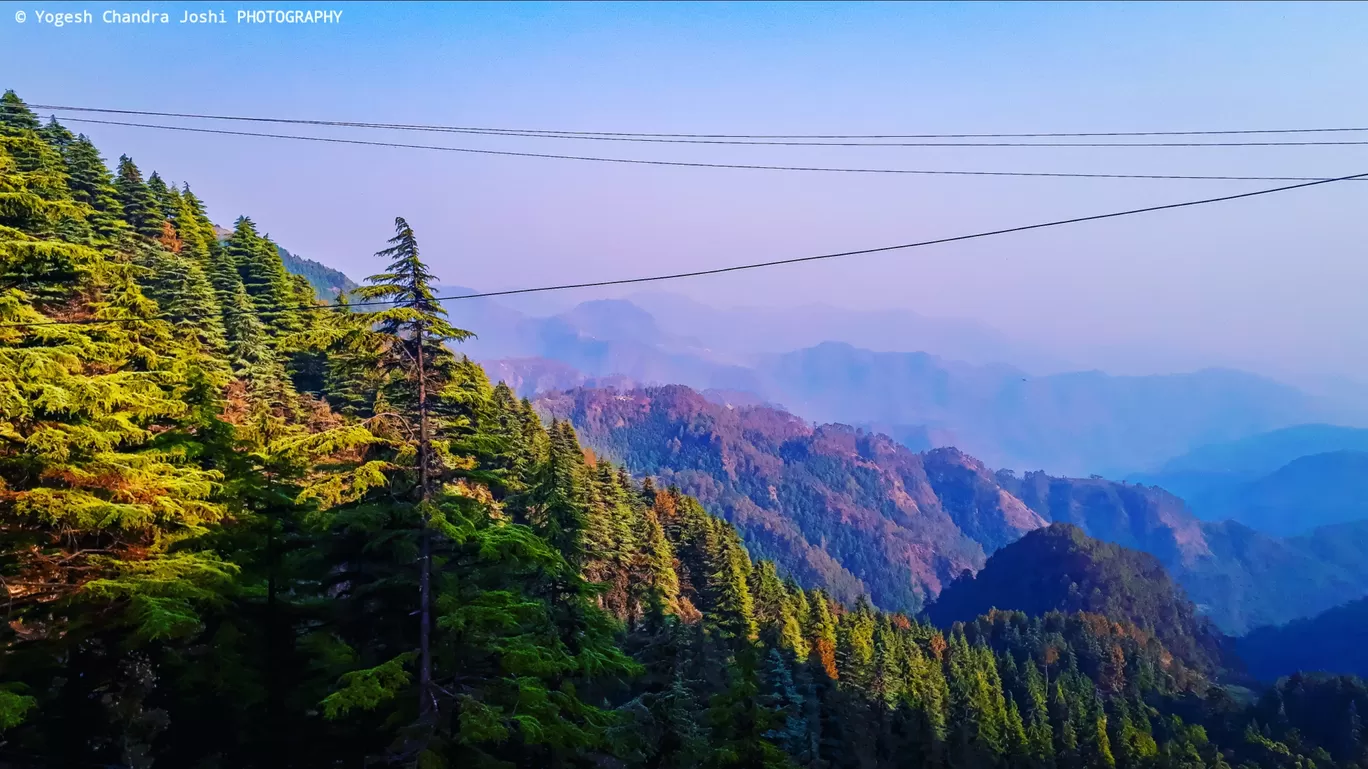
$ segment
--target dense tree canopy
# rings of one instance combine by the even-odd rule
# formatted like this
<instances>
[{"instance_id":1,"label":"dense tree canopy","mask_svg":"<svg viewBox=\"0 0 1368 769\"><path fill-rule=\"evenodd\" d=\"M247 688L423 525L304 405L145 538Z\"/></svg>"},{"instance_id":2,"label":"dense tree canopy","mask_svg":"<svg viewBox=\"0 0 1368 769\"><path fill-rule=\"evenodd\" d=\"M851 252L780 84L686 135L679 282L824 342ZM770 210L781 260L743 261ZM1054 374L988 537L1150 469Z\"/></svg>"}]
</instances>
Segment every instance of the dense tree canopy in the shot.
<instances>
[{"instance_id":1,"label":"dense tree canopy","mask_svg":"<svg viewBox=\"0 0 1368 769\"><path fill-rule=\"evenodd\" d=\"M0 766L241 767L545 767L740 768L1363 766L1360 713L1368 698L1358 679L1292 677L1245 703L1174 657L1161 628L1105 599L1038 614L994 611L943 628L801 587L771 562L752 560L735 529L676 488L637 478L583 448L569 422L543 423L529 405L453 350L469 332L450 326L434 301L414 230L402 220L359 300L387 303L367 313L313 307L310 289L286 274L275 246L244 216L220 245L200 199L123 159L112 176L89 141L36 118L12 92L0 100L0 575L8 597L0 666Z\"/></svg>"}]
</instances>

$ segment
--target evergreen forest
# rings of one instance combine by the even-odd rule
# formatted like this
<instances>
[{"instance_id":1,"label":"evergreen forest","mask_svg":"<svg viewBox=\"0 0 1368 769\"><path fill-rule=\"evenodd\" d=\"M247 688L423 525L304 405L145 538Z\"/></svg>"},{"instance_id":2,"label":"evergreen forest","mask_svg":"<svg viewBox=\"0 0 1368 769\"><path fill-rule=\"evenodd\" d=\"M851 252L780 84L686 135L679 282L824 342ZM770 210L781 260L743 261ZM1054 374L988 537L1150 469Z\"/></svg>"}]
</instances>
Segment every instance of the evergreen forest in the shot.
<instances>
[{"instance_id":1,"label":"evergreen forest","mask_svg":"<svg viewBox=\"0 0 1368 769\"><path fill-rule=\"evenodd\" d=\"M866 597L837 601L748 554L735 528L680 491L630 474L583 447L569 421L548 421L459 352L472 333L447 321L414 230L401 218L376 238L375 274L330 307L283 264L277 245L244 215L220 241L199 196L122 156L110 164L89 139L36 115L11 91L0 100L0 577L7 595L0 666L0 767L564 769L707 769L1046 768L1368 767L1361 720L1368 689L1357 677L1295 674L1262 687L1243 679L1237 658L1191 636L1203 632L1181 594L1110 549L1106 560L1127 575L1126 595L967 616L943 624L875 609Z\"/></svg>"}]
</instances>

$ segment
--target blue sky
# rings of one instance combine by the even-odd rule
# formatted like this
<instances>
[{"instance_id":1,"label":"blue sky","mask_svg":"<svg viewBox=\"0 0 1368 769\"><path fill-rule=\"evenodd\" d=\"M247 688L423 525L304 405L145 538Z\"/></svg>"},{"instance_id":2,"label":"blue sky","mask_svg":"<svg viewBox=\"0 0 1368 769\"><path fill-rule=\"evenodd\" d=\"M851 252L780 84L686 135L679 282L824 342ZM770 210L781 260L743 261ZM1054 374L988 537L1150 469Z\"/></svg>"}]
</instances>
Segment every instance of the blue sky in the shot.
<instances>
[{"instance_id":1,"label":"blue sky","mask_svg":"<svg viewBox=\"0 0 1368 769\"><path fill-rule=\"evenodd\" d=\"M1145 130L1368 126L1362 74L1368 70L1368 4L341 4L343 23L334 26L186 27L174 23L191 4L5 3L0 20L0 84L37 103L333 119L587 130L724 133L893 133ZM220 137L69 123L92 136L109 159L128 152L145 170L190 183L222 224L245 212L290 250L363 277L398 214L415 224L434 269L447 282L486 288L628 276L882 245L1255 189L1262 183L891 177L637 167ZM956 245L675 284L668 288L716 304L794 304L819 301L850 307L905 307L930 315L970 317L1109 370L1170 370L1233 364L1284 376L1343 374L1368 379L1368 216L1368 183L1348 183L1247 201ZM1368 147L1111 149L694 147L366 132L361 138L498 149L724 162L951 169L1205 174L1340 175L1368 170ZM42 27L30 17L38 10L113 9L168 11L168 27ZM538 300L545 310L604 292ZM333 6L209 3L211 8Z\"/></svg>"}]
</instances>

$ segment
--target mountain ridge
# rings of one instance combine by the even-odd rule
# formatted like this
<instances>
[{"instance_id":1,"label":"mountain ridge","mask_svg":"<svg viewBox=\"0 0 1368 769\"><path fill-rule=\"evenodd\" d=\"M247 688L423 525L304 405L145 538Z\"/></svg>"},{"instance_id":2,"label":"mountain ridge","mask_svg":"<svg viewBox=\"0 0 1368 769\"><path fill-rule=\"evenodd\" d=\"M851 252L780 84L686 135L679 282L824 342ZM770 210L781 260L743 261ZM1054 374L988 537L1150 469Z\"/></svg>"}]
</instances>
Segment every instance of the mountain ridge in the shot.
<instances>
[{"instance_id":1,"label":"mountain ridge","mask_svg":"<svg viewBox=\"0 0 1368 769\"><path fill-rule=\"evenodd\" d=\"M680 487L738 526L750 548L788 568L804 585L829 585L841 597L867 590L878 605L908 610L920 608L963 571L978 571L993 551L1053 522L1074 524L1089 536L1155 555L1211 619L1228 634L1311 614L1368 593L1368 568L1360 565L1368 551L1368 523L1313 531L1299 537L1277 538L1232 521L1200 522L1181 499L1161 488L1099 478L1060 478L1037 472L991 471L985 463L953 447L917 453L883 435L842 424L815 424L770 406L723 406L686 387L677 385L626 390L582 388L540 396L533 405L545 416L570 420L588 446L638 472Z\"/></svg>"}]
</instances>

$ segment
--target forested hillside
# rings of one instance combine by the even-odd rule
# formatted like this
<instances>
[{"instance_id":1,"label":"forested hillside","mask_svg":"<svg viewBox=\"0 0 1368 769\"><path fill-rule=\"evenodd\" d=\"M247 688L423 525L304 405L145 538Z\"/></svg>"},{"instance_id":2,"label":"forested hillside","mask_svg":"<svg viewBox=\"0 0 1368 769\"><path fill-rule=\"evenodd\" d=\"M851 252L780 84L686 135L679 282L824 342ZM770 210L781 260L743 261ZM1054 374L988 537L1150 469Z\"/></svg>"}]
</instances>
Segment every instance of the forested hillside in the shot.
<instances>
[{"instance_id":1,"label":"forested hillside","mask_svg":"<svg viewBox=\"0 0 1368 769\"><path fill-rule=\"evenodd\" d=\"M8 600L0 667L0 765L18 767L652 767L1087 767L1360 766L1366 751L1355 721L1324 717L1368 707L1362 684L1296 679L1243 707L1132 624L1098 615L997 613L945 630L796 586L767 561L752 560L736 530L680 491L637 480L582 448L569 423L549 423L453 350L469 333L444 319L414 232L401 218L357 300L378 303L367 314L321 309L307 281L287 274L276 247L243 216L220 244L199 198L122 157L112 175L89 140L36 118L11 91L0 100L0 571Z\"/></svg>"},{"instance_id":2,"label":"forested hillside","mask_svg":"<svg viewBox=\"0 0 1368 769\"><path fill-rule=\"evenodd\" d=\"M1331 671L1365 677L1368 671L1368 597L1328 610L1313 617L1297 620L1284 625L1258 628L1238 640L1238 654L1245 660L1251 674L1268 681L1299 671Z\"/></svg>"},{"instance_id":3,"label":"forested hillside","mask_svg":"<svg viewBox=\"0 0 1368 769\"><path fill-rule=\"evenodd\" d=\"M304 277L314 288L320 299L331 301L340 293L348 292L357 288L357 284L342 272L328 267L316 261L294 255L283 248L279 248L282 263L289 273Z\"/></svg>"},{"instance_id":4,"label":"forested hillside","mask_svg":"<svg viewBox=\"0 0 1368 769\"><path fill-rule=\"evenodd\" d=\"M950 448L919 456L883 436L838 425L814 427L785 412L770 408L728 408L682 386L624 392L582 389L538 399L537 406L556 417L570 419L598 447L636 471L679 486L725 516L740 529L753 552L776 560L807 586L822 586L844 601L866 593L882 608L915 612L965 569L978 570L989 551L1046 522L1015 498L1000 493L990 473L980 463Z\"/></svg>"},{"instance_id":5,"label":"forested hillside","mask_svg":"<svg viewBox=\"0 0 1368 769\"><path fill-rule=\"evenodd\" d=\"M1229 634L1309 615L1368 594L1368 523L1319 529L1297 538L1278 538L1232 522L1199 522L1181 499L1159 488L1096 478L1060 478L1041 473L992 472L979 461L951 448L915 453L882 435L840 425L813 426L773 406L729 407L682 386L628 390L579 389L542 396L535 403L545 413L573 421L586 442L637 472L674 482L735 524L754 552L777 561L806 586L822 586L844 600L866 591L881 608L916 611L965 569L980 569L987 554L1050 521L1074 524L1089 536L1155 555L1207 615Z\"/></svg>"},{"instance_id":6,"label":"forested hillside","mask_svg":"<svg viewBox=\"0 0 1368 769\"><path fill-rule=\"evenodd\" d=\"M1171 651L1189 665L1211 674L1224 666L1218 631L1196 609L1153 556L1089 538L1075 525L1057 523L1034 531L993 554L978 575L966 575L952 582L929 608L928 617L941 626L967 621L994 609L1019 610L1035 616L1054 611L1094 613L1128 622L1158 638Z\"/></svg>"}]
</instances>

